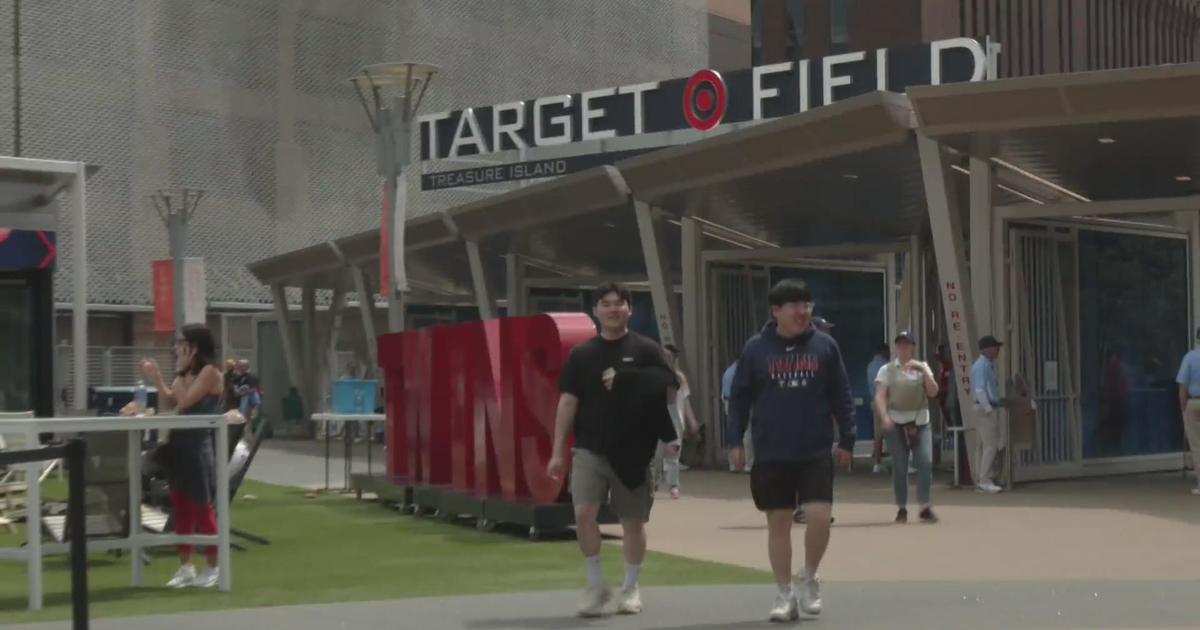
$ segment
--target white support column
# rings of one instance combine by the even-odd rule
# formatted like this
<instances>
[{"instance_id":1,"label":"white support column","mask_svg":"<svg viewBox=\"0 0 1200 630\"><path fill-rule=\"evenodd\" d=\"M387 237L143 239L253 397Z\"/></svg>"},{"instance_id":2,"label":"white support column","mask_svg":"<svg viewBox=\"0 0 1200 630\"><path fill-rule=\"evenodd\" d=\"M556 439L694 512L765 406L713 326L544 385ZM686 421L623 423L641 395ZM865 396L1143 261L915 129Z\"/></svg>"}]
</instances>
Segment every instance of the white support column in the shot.
<instances>
[{"instance_id":1,"label":"white support column","mask_svg":"<svg viewBox=\"0 0 1200 630\"><path fill-rule=\"evenodd\" d=\"M1190 320L1189 336L1193 335L1200 325L1200 211L1195 210L1182 212L1177 215L1181 226L1185 227L1188 233L1189 292Z\"/></svg>"},{"instance_id":2,"label":"white support column","mask_svg":"<svg viewBox=\"0 0 1200 630\"><path fill-rule=\"evenodd\" d=\"M923 329L924 319L924 281L923 250L920 237L915 235L910 238L910 245L908 255L908 267L906 272L910 280L909 299L909 306L910 314L908 330L917 336L919 348L923 347L930 351L928 340ZM922 355L928 356L926 352Z\"/></svg>"},{"instance_id":3,"label":"white support column","mask_svg":"<svg viewBox=\"0 0 1200 630\"><path fill-rule=\"evenodd\" d=\"M488 285L484 266L478 243L467 239L465 243L479 317L482 320L489 320L495 318L495 299Z\"/></svg>"},{"instance_id":4,"label":"white support column","mask_svg":"<svg viewBox=\"0 0 1200 630\"><path fill-rule=\"evenodd\" d=\"M371 372L377 372L379 368L377 338L373 315L373 293L367 289L364 272L360 266L353 266L349 269L355 292L358 294L359 307L364 338L371 365Z\"/></svg>"},{"instance_id":5,"label":"white support column","mask_svg":"<svg viewBox=\"0 0 1200 630\"><path fill-rule=\"evenodd\" d=\"M892 342L901 326L905 324L904 301L901 291L900 278L896 277L896 253L881 253L878 257L883 265L883 282L887 284L887 303L888 317L884 323L883 340L879 340L875 343L885 341Z\"/></svg>"},{"instance_id":6,"label":"white support column","mask_svg":"<svg viewBox=\"0 0 1200 630\"><path fill-rule=\"evenodd\" d=\"M315 289L310 286L304 286L302 290L301 309L301 338L298 342L304 375L303 388L304 400L309 409L315 411L322 408L322 404L319 386L318 362L317 357L320 344L317 332L316 318Z\"/></svg>"},{"instance_id":7,"label":"white support column","mask_svg":"<svg viewBox=\"0 0 1200 630\"><path fill-rule=\"evenodd\" d=\"M993 286L993 258L1001 252L993 252L992 230L993 186L993 167L989 159L973 156L969 158L970 170L970 217L969 234L970 276L976 326L982 332L1003 337L1003 331L996 329Z\"/></svg>"},{"instance_id":8,"label":"white support column","mask_svg":"<svg viewBox=\"0 0 1200 630\"><path fill-rule=\"evenodd\" d=\"M660 343L679 346L680 319L674 296L670 263L667 253L669 249L666 239L665 221L655 215L650 205L634 199L633 206L636 218L659 331Z\"/></svg>"},{"instance_id":9,"label":"white support column","mask_svg":"<svg viewBox=\"0 0 1200 630\"><path fill-rule=\"evenodd\" d=\"M918 133L917 139L936 260L949 341L949 351L953 361L958 398L964 424L967 428L965 446L972 471L976 465L974 451L976 440L974 415L970 382L970 372L975 356L976 328L974 324L973 300L967 275L967 267L963 248L961 224L957 210L953 205L948 172L949 166L944 151L938 142Z\"/></svg>"},{"instance_id":10,"label":"white support column","mask_svg":"<svg viewBox=\"0 0 1200 630\"><path fill-rule=\"evenodd\" d=\"M80 162L75 164L75 174L70 185L69 211L72 218L72 276L73 288L72 343L74 376L73 383L73 397L74 409L78 411L86 410L87 404L87 356L88 336L87 332L88 314L87 304L88 298L87 218L86 165Z\"/></svg>"},{"instance_id":11,"label":"white support column","mask_svg":"<svg viewBox=\"0 0 1200 630\"><path fill-rule=\"evenodd\" d=\"M697 221L689 216L681 219L681 259L683 302L682 347L685 371L695 385L699 386L699 373L703 369L702 350L703 321L705 310L702 252L703 246L703 235L701 227Z\"/></svg>"},{"instance_id":12,"label":"white support column","mask_svg":"<svg viewBox=\"0 0 1200 630\"><path fill-rule=\"evenodd\" d=\"M900 269L900 265L895 262L895 256L892 257L892 266L893 272L899 271L900 281L894 290L895 298L895 323L893 332L888 337L888 342L892 341L901 330L912 331L912 277L910 273L912 269L912 254L906 252L904 269Z\"/></svg>"},{"instance_id":13,"label":"white support column","mask_svg":"<svg viewBox=\"0 0 1200 630\"><path fill-rule=\"evenodd\" d=\"M525 269L524 264L519 255L510 253L505 255L506 269L506 297L507 303L506 316L511 317L525 315L527 308L526 304L527 290L525 279Z\"/></svg>"},{"instance_id":14,"label":"white support column","mask_svg":"<svg viewBox=\"0 0 1200 630\"><path fill-rule=\"evenodd\" d=\"M299 349L294 333L290 325L288 308L285 290L283 285L272 285L271 289L273 300L273 306L275 313L289 378L293 386L300 388L304 386Z\"/></svg>"},{"instance_id":15,"label":"white support column","mask_svg":"<svg viewBox=\"0 0 1200 630\"><path fill-rule=\"evenodd\" d=\"M681 220L681 260L683 299L683 355L685 372L688 376L692 391L691 401L700 423L708 427L707 435L719 438L719 414L714 402L713 387L717 367L710 364L710 356L703 341L708 330L707 285L703 255L703 229L697 220L684 216ZM719 439L708 439L708 450L703 454L705 464L712 465L716 461Z\"/></svg>"}]
</instances>

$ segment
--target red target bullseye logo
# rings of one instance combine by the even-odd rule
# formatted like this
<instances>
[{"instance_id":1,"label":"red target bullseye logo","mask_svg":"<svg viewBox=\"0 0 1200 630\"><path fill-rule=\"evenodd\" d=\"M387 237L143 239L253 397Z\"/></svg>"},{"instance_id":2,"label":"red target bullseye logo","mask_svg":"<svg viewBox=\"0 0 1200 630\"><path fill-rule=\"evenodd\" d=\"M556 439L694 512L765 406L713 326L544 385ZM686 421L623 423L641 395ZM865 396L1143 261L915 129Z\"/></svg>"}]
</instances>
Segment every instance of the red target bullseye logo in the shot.
<instances>
[{"instance_id":1,"label":"red target bullseye logo","mask_svg":"<svg viewBox=\"0 0 1200 630\"><path fill-rule=\"evenodd\" d=\"M689 80L685 88L682 105L685 118L692 128L703 131L709 130L720 124L726 111L727 103L727 92L725 82L718 72L706 69L695 73Z\"/></svg>"}]
</instances>

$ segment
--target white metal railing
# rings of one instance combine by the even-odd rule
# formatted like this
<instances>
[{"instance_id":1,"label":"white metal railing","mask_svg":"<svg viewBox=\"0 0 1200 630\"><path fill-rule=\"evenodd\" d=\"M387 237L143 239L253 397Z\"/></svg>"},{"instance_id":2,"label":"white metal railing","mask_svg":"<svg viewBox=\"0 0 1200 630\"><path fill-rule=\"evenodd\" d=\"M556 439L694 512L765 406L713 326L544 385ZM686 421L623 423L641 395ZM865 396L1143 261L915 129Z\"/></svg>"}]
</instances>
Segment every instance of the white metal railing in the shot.
<instances>
[{"instance_id":1,"label":"white metal railing","mask_svg":"<svg viewBox=\"0 0 1200 630\"><path fill-rule=\"evenodd\" d=\"M175 360L172 347L95 346L88 346L87 351L87 386L133 386L143 378L140 362L145 358L152 358L158 362L165 372L170 372ZM74 358L71 344L62 344L55 348L55 364L56 405L60 410L74 407ZM251 350L231 348L227 353L218 350L218 357L225 359L248 359L253 369L255 359Z\"/></svg>"}]
</instances>

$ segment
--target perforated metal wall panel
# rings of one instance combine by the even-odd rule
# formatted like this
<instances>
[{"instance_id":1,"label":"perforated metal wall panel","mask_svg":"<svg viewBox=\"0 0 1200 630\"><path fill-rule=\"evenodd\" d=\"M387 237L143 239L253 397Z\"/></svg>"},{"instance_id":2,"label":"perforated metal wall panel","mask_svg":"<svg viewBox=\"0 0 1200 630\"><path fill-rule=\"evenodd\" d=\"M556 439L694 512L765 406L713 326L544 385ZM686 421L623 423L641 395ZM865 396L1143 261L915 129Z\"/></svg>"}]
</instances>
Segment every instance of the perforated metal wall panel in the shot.
<instances>
[{"instance_id":1,"label":"perforated metal wall panel","mask_svg":"<svg viewBox=\"0 0 1200 630\"><path fill-rule=\"evenodd\" d=\"M22 156L87 161L103 168L88 184L89 299L94 303L150 304L150 260L167 257L166 232L147 197L157 189L190 185L207 191L190 231L189 253L206 258L209 300L227 302L267 302L269 293L244 269L247 263L296 248L379 226L381 186L376 175L373 134L347 78L364 64L399 59L423 60L443 66L421 111L428 112L685 75L705 66L709 49L705 2L507 0L503 1L271 0L22 0L20 6ZM0 155L13 151L13 0L0 2ZM476 199L487 191L422 193L413 168L408 209L415 216ZM57 300L68 302L72 269L70 220L61 216Z\"/></svg>"}]
</instances>

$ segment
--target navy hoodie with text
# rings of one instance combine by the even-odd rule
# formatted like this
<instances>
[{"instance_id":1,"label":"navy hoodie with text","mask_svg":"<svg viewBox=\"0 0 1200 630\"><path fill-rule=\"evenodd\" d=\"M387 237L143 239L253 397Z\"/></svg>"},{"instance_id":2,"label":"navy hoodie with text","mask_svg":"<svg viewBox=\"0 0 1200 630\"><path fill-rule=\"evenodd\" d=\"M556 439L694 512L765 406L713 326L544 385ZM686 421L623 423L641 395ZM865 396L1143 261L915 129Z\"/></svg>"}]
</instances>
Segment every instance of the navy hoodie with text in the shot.
<instances>
[{"instance_id":1,"label":"navy hoodie with text","mask_svg":"<svg viewBox=\"0 0 1200 630\"><path fill-rule=\"evenodd\" d=\"M801 462L828 454L834 441L844 450L852 450L855 442L853 403L846 371L838 345L832 337L812 327L794 339L783 339L776 330L773 320L745 344L732 383L727 430L727 444L740 445L750 419L755 462ZM834 436L834 419L840 435Z\"/></svg>"}]
</instances>

